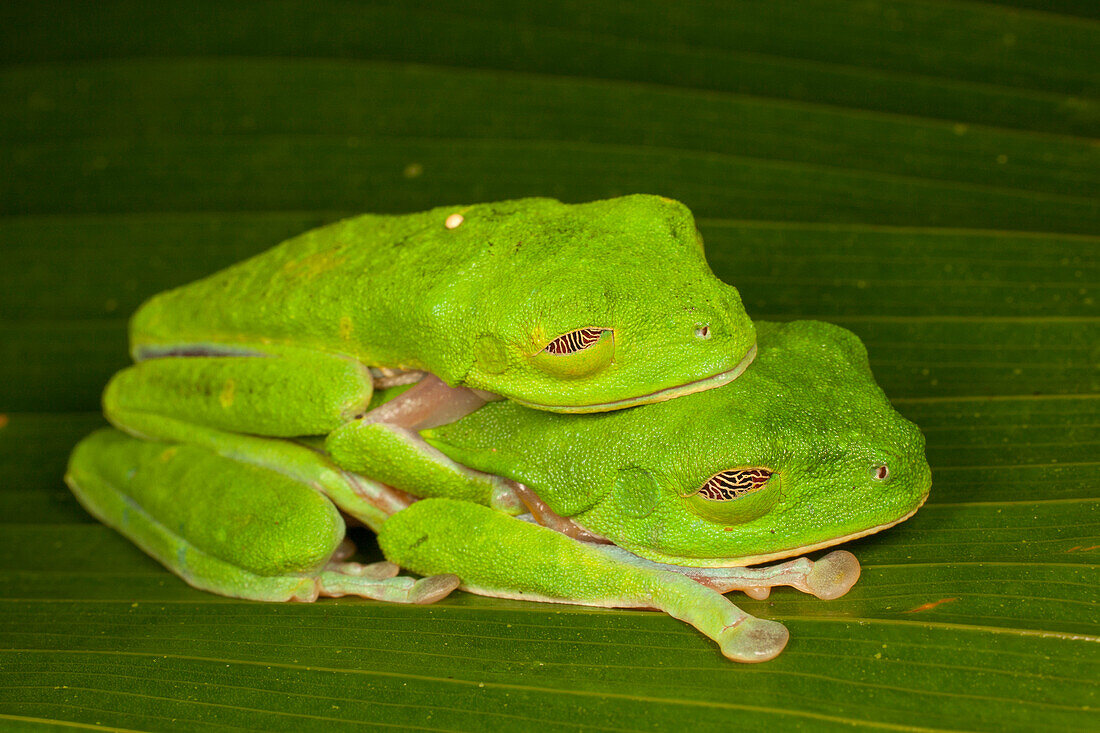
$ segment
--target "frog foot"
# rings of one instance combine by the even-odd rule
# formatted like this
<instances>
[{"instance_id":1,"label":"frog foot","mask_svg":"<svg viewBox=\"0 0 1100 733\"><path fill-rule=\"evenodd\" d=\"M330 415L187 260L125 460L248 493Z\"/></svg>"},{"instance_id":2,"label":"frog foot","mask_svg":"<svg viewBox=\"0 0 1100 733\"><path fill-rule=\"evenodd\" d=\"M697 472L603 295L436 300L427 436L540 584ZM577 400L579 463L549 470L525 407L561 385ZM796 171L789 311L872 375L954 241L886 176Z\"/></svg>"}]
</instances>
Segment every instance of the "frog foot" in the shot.
<instances>
[{"instance_id":1,"label":"frog foot","mask_svg":"<svg viewBox=\"0 0 1100 733\"><path fill-rule=\"evenodd\" d=\"M806 586L808 592L823 600L831 600L845 595L857 581L861 572L861 568L857 559L852 553L842 550L838 550L830 553L814 563L810 572L806 577Z\"/></svg>"},{"instance_id":2,"label":"frog foot","mask_svg":"<svg viewBox=\"0 0 1100 733\"><path fill-rule=\"evenodd\" d=\"M786 627L777 622L746 615L737 622L724 628L718 635L716 639L723 655L734 661L746 663L755 663L767 661L776 657L785 647L789 639L789 632Z\"/></svg>"},{"instance_id":3,"label":"frog foot","mask_svg":"<svg viewBox=\"0 0 1100 733\"><path fill-rule=\"evenodd\" d=\"M398 576L399 568L395 563L384 561L364 565L352 562L331 562L315 577L312 598L302 598L298 600L313 600L317 597L341 597L347 595L355 595L381 601L422 605L434 603L444 598L460 585L458 576L451 574L443 574L417 579L406 576Z\"/></svg>"}]
</instances>

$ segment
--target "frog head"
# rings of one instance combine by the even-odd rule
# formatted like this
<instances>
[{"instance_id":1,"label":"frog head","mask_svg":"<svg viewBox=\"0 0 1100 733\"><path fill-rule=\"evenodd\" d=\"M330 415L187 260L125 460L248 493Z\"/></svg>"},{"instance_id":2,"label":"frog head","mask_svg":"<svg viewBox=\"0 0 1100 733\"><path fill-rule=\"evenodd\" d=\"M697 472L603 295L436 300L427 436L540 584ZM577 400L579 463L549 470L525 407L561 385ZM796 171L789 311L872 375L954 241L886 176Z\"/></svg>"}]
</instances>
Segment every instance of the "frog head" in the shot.
<instances>
[{"instance_id":1,"label":"frog head","mask_svg":"<svg viewBox=\"0 0 1100 733\"><path fill-rule=\"evenodd\" d=\"M491 404L455 423L427 432L428 441L461 463L518 481L537 494L554 512L640 556L654 561L696 567L748 565L798 555L881 530L909 517L926 499L931 479L920 431L895 411L872 378L863 344L850 332L829 324L808 321L785 324L757 323L759 356L743 377L721 388L627 411L576 417L539 413L504 403Z\"/></svg>"},{"instance_id":2,"label":"frog head","mask_svg":"<svg viewBox=\"0 0 1100 733\"><path fill-rule=\"evenodd\" d=\"M428 296L433 317L444 320L451 346L438 352L462 356L436 372L447 381L499 394L529 407L558 412L597 412L664 400L727 383L740 374L754 356L755 331L736 290L715 277L705 261L701 239L690 211L678 202L657 196L635 195L571 206L549 199L529 199L468 207L450 218L455 251L482 248L441 290Z\"/></svg>"}]
</instances>

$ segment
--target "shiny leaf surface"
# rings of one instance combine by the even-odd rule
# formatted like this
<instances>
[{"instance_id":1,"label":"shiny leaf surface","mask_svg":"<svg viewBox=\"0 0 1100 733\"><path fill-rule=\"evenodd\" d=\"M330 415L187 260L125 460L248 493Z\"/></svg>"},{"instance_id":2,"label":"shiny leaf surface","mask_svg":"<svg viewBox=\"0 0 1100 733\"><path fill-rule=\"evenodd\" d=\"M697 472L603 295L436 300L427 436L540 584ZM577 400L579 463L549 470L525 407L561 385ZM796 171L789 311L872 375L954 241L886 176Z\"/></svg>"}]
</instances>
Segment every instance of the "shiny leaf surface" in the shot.
<instances>
[{"instance_id":1,"label":"shiny leaf surface","mask_svg":"<svg viewBox=\"0 0 1100 733\"><path fill-rule=\"evenodd\" d=\"M146 730L545 729L843 729L1076 730L1098 727L1099 680L1100 436L1100 25L1091 3L778 0L766 3L661 2L429 3L13 2L0 9L0 550L0 727L16 730L99 725ZM877 378L902 412L924 428L935 481L930 501L910 522L850 545L865 570L849 595L827 603L783 589L764 602L737 600L747 611L788 624L792 641L780 658L756 667L729 663L696 631L661 614L491 600L459 593L434 606L409 608L348 599L290 606L243 602L195 592L82 510L59 479L72 443L97 426L99 392L110 374L127 363L125 318L144 298L260 251L288 236L346 214L541 194L577 201L636 191L679 197L697 213L714 271L737 286L754 318L823 318L851 328L865 340Z\"/></svg>"}]
</instances>

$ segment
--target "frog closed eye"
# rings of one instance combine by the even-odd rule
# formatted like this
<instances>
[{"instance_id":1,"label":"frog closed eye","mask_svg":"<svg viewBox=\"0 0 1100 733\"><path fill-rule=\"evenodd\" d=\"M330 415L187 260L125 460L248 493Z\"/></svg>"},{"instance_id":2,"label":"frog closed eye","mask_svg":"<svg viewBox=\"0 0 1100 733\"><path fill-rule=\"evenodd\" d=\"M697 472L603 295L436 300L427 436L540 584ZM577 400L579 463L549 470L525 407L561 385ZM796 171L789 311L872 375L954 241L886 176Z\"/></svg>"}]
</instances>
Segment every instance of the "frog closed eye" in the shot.
<instances>
[{"instance_id":1,"label":"frog closed eye","mask_svg":"<svg viewBox=\"0 0 1100 733\"><path fill-rule=\"evenodd\" d=\"M603 369L612 362L615 351L614 331L606 328L592 327L585 327L568 332L553 339L540 351L531 357L532 364L542 371L559 378L579 378L589 376Z\"/></svg>"},{"instance_id":2,"label":"frog closed eye","mask_svg":"<svg viewBox=\"0 0 1100 733\"><path fill-rule=\"evenodd\" d=\"M742 466L721 471L711 476L686 499L695 513L707 519L723 523L743 523L764 515L777 503L781 493L781 477L779 473L763 466Z\"/></svg>"}]
</instances>

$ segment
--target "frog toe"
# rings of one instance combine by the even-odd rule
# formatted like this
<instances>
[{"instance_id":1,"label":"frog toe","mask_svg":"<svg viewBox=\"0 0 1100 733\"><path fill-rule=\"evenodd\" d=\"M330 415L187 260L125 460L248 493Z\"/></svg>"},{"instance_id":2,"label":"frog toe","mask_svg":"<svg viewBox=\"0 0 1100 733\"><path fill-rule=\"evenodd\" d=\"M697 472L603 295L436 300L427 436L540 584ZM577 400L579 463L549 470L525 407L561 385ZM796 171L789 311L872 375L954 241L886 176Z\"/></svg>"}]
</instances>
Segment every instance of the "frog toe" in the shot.
<instances>
[{"instance_id":1,"label":"frog toe","mask_svg":"<svg viewBox=\"0 0 1100 733\"><path fill-rule=\"evenodd\" d=\"M856 557L850 552L843 550L837 550L816 561L806 578L806 587L810 593L822 600L831 600L843 596L850 590L860 577L861 567Z\"/></svg>"},{"instance_id":2,"label":"frog toe","mask_svg":"<svg viewBox=\"0 0 1100 733\"><path fill-rule=\"evenodd\" d=\"M406 576L372 577L367 573L347 568L345 563L337 567L329 566L316 577L317 596L329 597L356 596L385 602L422 605L433 603L445 597L459 585L459 579L453 575L439 575L418 579ZM375 565L387 565L397 569L392 563L379 563Z\"/></svg>"},{"instance_id":3,"label":"frog toe","mask_svg":"<svg viewBox=\"0 0 1100 733\"><path fill-rule=\"evenodd\" d=\"M731 660L746 663L764 662L774 658L783 650L789 640L789 632L786 627L777 622L750 616L746 616L737 622L727 627L719 634L717 639L723 655Z\"/></svg>"},{"instance_id":4,"label":"frog toe","mask_svg":"<svg viewBox=\"0 0 1100 733\"><path fill-rule=\"evenodd\" d=\"M384 561L367 564L339 561L335 555L333 561L329 562L325 569L339 574L371 580L383 580L396 577L400 569L398 565L388 561Z\"/></svg>"},{"instance_id":5,"label":"frog toe","mask_svg":"<svg viewBox=\"0 0 1100 733\"><path fill-rule=\"evenodd\" d=\"M430 604L442 599L458 588L461 582L458 576L453 574L440 574L421 579L414 584L409 595L409 602L420 605Z\"/></svg>"}]
</instances>

